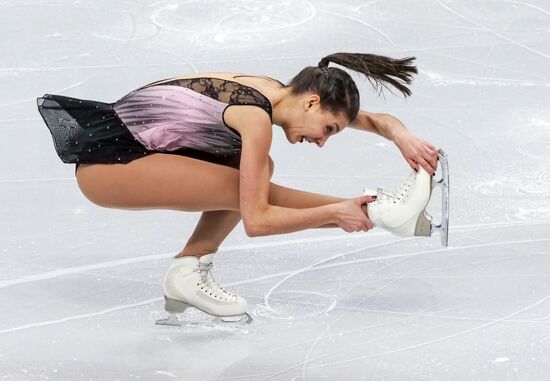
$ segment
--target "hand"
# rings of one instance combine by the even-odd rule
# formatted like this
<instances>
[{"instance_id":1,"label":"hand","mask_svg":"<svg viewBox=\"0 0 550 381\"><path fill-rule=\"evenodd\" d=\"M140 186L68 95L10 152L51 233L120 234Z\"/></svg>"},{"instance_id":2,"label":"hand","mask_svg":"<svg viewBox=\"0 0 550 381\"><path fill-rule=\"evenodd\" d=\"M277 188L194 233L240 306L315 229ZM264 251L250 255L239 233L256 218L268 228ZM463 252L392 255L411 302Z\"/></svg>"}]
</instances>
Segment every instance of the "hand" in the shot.
<instances>
[{"instance_id":1,"label":"hand","mask_svg":"<svg viewBox=\"0 0 550 381\"><path fill-rule=\"evenodd\" d=\"M400 135L393 140L406 160L415 171L418 171L420 165L431 175L433 175L437 169L438 154L436 148L428 142L418 138L407 132Z\"/></svg>"},{"instance_id":2,"label":"hand","mask_svg":"<svg viewBox=\"0 0 550 381\"><path fill-rule=\"evenodd\" d=\"M349 233L350 232L367 231L373 228L374 226L372 222L368 217L366 211L366 204L375 200L377 196L371 196L367 195L352 199L351 199L335 204L334 222L344 230Z\"/></svg>"}]
</instances>

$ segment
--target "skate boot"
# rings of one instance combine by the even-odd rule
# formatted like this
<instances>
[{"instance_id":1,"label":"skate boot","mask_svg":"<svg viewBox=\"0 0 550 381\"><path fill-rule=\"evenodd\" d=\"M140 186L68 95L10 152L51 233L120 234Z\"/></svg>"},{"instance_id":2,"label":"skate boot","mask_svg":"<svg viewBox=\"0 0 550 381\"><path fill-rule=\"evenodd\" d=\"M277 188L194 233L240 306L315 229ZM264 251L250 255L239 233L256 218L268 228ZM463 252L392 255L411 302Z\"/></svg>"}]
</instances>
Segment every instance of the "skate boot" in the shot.
<instances>
[{"instance_id":1,"label":"skate boot","mask_svg":"<svg viewBox=\"0 0 550 381\"><path fill-rule=\"evenodd\" d=\"M376 190L366 189L364 195L377 195L377 201L367 204L367 214L375 226L380 227L398 236L431 236L434 230L440 231L442 246L448 246L448 223L449 187L447 155L439 149L439 157L442 175L441 179L436 181L420 166L418 172L413 171L406 181L395 191L384 190L380 188ZM433 224L431 215L425 211L432 194L432 190L435 185L442 186L442 215L440 224Z\"/></svg>"},{"instance_id":2,"label":"skate boot","mask_svg":"<svg viewBox=\"0 0 550 381\"><path fill-rule=\"evenodd\" d=\"M165 310L171 314L170 318L158 320L156 324L163 325L215 327L216 326L237 326L251 322L252 318L246 313L247 303L245 299L225 290L214 281L210 272L213 265L212 261L215 254L211 253L200 257L188 256L174 259L164 279ZM205 313L215 316L215 320L192 322L179 320L176 314L184 312L189 307L194 307Z\"/></svg>"}]
</instances>

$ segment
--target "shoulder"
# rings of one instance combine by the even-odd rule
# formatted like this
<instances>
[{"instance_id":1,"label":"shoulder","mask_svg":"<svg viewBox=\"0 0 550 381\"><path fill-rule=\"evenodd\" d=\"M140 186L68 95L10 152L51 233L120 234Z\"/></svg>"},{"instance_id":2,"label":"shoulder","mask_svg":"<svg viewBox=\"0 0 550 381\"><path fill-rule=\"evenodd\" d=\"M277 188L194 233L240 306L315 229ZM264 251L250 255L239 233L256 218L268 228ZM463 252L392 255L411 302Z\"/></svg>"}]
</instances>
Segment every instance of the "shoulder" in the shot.
<instances>
[{"instance_id":1,"label":"shoulder","mask_svg":"<svg viewBox=\"0 0 550 381\"><path fill-rule=\"evenodd\" d=\"M238 131L242 137L249 135L258 135L256 134L268 135L271 139L272 129L272 125L270 115L263 108L252 105L244 105L230 105L226 107L223 116L224 121L226 125Z\"/></svg>"}]
</instances>

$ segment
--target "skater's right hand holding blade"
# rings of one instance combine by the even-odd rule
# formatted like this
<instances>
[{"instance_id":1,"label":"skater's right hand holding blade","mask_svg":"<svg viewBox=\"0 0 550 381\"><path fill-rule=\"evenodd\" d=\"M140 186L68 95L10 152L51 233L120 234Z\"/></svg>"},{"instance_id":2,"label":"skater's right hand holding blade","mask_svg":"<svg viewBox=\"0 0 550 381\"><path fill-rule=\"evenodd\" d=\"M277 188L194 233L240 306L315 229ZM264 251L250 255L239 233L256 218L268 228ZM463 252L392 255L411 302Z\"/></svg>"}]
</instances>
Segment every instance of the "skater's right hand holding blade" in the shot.
<instances>
[{"instance_id":1,"label":"skater's right hand holding blade","mask_svg":"<svg viewBox=\"0 0 550 381\"><path fill-rule=\"evenodd\" d=\"M373 228L374 226L372 222L368 217L367 212L367 204L375 200L376 196L367 195L334 204L335 208L335 223L345 231L349 233L350 232L367 231Z\"/></svg>"},{"instance_id":2,"label":"skater's right hand holding blade","mask_svg":"<svg viewBox=\"0 0 550 381\"><path fill-rule=\"evenodd\" d=\"M437 169L438 154L438 150L430 143L411 134L411 133L406 132L398 135L394 140L395 143L401 152L403 156L409 164L417 173L421 165L430 175L434 175Z\"/></svg>"}]
</instances>

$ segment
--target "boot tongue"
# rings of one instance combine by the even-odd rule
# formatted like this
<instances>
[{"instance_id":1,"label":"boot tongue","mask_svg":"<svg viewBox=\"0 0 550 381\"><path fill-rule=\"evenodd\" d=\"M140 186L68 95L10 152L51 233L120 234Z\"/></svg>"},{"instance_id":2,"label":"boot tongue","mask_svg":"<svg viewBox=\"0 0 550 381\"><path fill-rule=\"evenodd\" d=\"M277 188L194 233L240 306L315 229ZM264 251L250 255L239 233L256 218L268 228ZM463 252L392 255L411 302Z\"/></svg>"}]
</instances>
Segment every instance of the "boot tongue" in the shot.
<instances>
[{"instance_id":1,"label":"boot tongue","mask_svg":"<svg viewBox=\"0 0 550 381\"><path fill-rule=\"evenodd\" d=\"M208 265L212 264L212 261L214 257L215 253L210 254L203 255L198 258L198 260L200 265ZM207 281L208 270L200 270L200 275L203 280L203 281Z\"/></svg>"},{"instance_id":2,"label":"boot tongue","mask_svg":"<svg viewBox=\"0 0 550 381\"><path fill-rule=\"evenodd\" d=\"M209 254L203 255L198 258L199 259L199 263L207 265L207 264L211 264L214 257L215 253L213 253Z\"/></svg>"}]
</instances>

